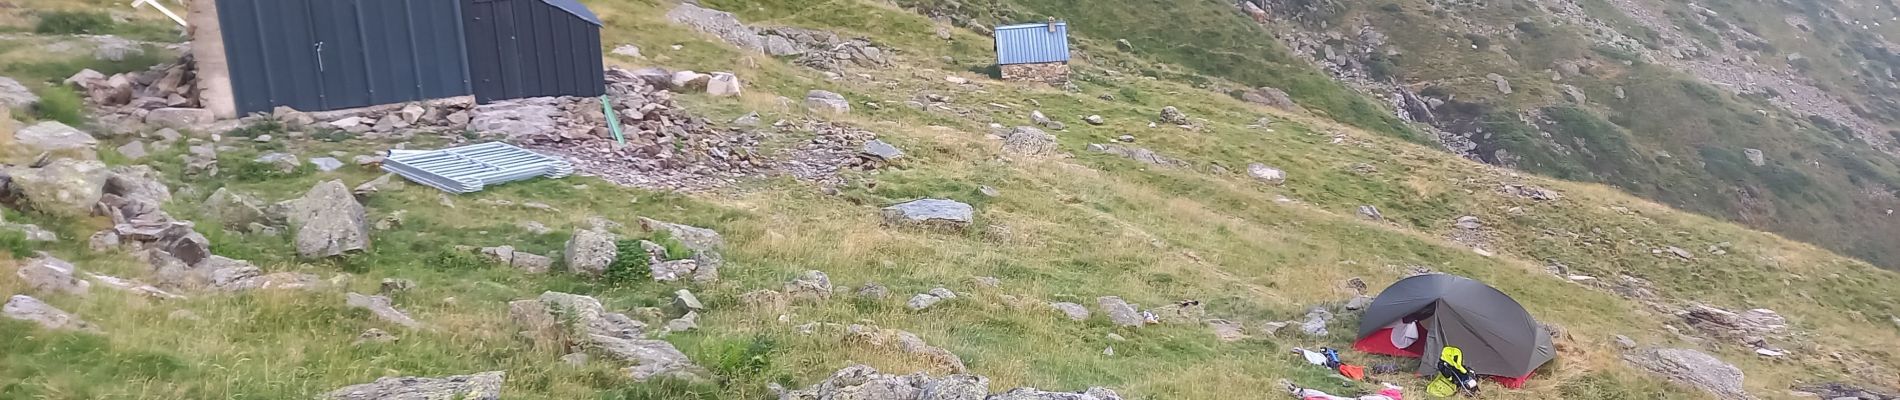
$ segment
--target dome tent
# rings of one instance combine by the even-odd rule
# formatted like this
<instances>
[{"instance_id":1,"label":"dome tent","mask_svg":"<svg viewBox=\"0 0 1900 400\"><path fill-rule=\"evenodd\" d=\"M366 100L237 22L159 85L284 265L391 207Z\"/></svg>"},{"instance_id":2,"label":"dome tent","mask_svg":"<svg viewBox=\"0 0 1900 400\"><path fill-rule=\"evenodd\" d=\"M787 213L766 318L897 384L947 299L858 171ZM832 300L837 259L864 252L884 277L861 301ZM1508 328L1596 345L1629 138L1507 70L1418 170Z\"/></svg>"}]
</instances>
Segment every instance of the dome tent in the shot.
<instances>
[{"instance_id":1,"label":"dome tent","mask_svg":"<svg viewBox=\"0 0 1900 400\"><path fill-rule=\"evenodd\" d=\"M1426 360L1435 360L1444 346L1462 349L1465 366L1475 373L1499 378L1506 386L1517 387L1535 369L1555 357L1550 336L1518 302L1494 288L1466 277L1442 274L1429 274L1405 278L1387 288L1368 306L1361 319L1355 348L1366 352L1408 357L1427 355ZM1408 323L1416 323L1418 340L1411 342L1393 337L1395 328L1403 328ZM1436 362L1420 362L1419 375L1435 374Z\"/></svg>"}]
</instances>

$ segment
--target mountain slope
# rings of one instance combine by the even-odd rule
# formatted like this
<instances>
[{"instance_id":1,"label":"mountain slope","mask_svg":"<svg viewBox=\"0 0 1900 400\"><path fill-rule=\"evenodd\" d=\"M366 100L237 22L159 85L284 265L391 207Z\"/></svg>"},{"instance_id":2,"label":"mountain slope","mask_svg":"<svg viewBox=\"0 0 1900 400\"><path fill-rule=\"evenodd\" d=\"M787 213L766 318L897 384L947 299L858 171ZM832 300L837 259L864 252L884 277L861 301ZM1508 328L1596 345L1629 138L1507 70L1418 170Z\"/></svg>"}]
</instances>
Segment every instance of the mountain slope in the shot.
<instances>
[{"instance_id":1,"label":"mountain slope","mask_svg":"<svg viewBox=\"0 0 1900 400\"><path fill-rule=\"evenodd\" d=\"M1900 276L1817 248L1633 197L1613 188L1520 174L1321 116L1251 105L1174 77L1195 71L1106 46L1086 47L1076 91L995 80L971 72L988 63L987 37L953 28L947 41L919 14L870 2L707 1L751 24L825 29L867 38L897 54L890 68L854 68L830 80L823 73L733 47L664 19L674 4L659 1L591 2L608 26L603 43L639 45L647 59L614 56L611 64L734 72L748 81L748 93L735 99L679 94L686 109L719 125L753 111L794 128L751 128L790 146L811 140L803 122L820 120L862 128L906 151L908 159L879 170L848 173L835 188L783 177L751 178L710 194L657 193L584 177L511 183L443 202L435 190L411 184L367 196L370 221L401 215L397 227L374 231L371 251L338 260L298 262L289 238L225 232L198 202L220 187L274 201L296 197L321 180L341 179L352 186L380 175L362 168L206 179L185 176L182 147L156 152L153 158L179 199L165 205L173 215L198 221L217 254L250 260L269 272L294 271L341 278L322 291L192 293L188 300L156 301L105 290L86 296L35 294L102 327L104 335L49 331L2 319L0 394L29 398L300 398L385 376L444 376L503 369L506 398L761 398L770 383L803 388L856 361L893 373L950 372L930 360L840 339L840 327L807 323L864 324L906 330L950 352L997 389L1024 386L1073 391L1106 385L1131 398L1241 398L1274 392L1281 378L1330 390L1350 390L1285 350L1346 345L1356 320L1343 313L1328 336L1264 333L1261 323L1299 319L1313 306L1334 307L1356 294L1344 282L1357 277L1375 291L1421 269L1461 274L1495 285L1561 332L1559 357L1519 392L1487 387L1484 398L1710 398L1710 394L1656 377L1626 363L1614 335L1627 335L1642 346L1699 348L1747 372L1746 391L1777 399L1794 387L1830 382L1892 387L1900 356L1885 347L1900 340L1900 307L1888 293ZM561 363L565 350L517 337L508 303L556 290L599 297L612 311L665 306L680 287L692 290L708 307L698 330L664 337L714 376L703 382L631 382L609 362ZM618 223L622 238L642 238L638 216L713 228L728 242L721 281L706 284L590 281L571 273L531 274L481 261L453 247L510 245L537 254L555 253L594 215ZM1201 300L1209 316L1243 323L1249 339L1222 343L1199 322L1118 328L1102 315L1072 322L1045 304L1059 300L1093 306L1098 296L1118 296L1154 309L1185 300ZM1708 333L1659 308L1686 308L1692 301L1732 310L1769 308L1787 317L1789 333L1764 340L1791 353L1782 359L1756 356L1753 345ZM5 220L46 225L68 240L37 246L88 271L146 280L153 271L123 251L92 252L81 238L106 227L104 218L69 219L9 211ZM776 289L808 270L822 270L840 287L881 283L897 296L882 300L860 299L843 290L825 302L754 308L740 298L757 289ZM973 204L977 220L968 230L945 232L883 226L877 208L926 196ZM252 171L246 161L266 151L365 154L401 143L376 139L251 141L229 138L228 171ZM1028 125L1032 109L1065 123L1056 157L1024 157L1004 152L987 124ZM342 291L377 292L383 278L413 279L417 287L391 297L428 329L405 331L345 305ZM800 98L810 89L833 90L852 100L853 114L827 117L785 107L777 97ZM1177 163L1154 165L1086 149L1124 136ZM941 286L960 296L920 312L905 308L902 299ZM1197 119L1198 129L1147 125L1168 105ZM1242 172L1252 162L1286 170L1285 185L1267 185ZM1638 297L1569 275L1621 283L1623 274L1649 282ZM386 329L403 338L390 344L353 345L360 331ZM930 93L948 98L939 107L918 110L901 105ZM11 274L0 275L0 294L33 292ZM457 138L419 134L410 148L433 148ZM1177 71L1146 80L1122 65ZM1382 375L1420 394L1419 378ZM1464 215L1483 221L1476 231L1453 226ZM1378 208L1382 222L1358 216L1362 204ZM559 212L497 205L542 202ZM547 234L521 228L523 220L556 228ZM18 268L26 256L12 253L0 270ZM1353 360L1405 363L1348 352ZM1081 122L1086 114L1105 117L1101 127ZM170 317L186 309L200 320Z\"/></svg>"}]
</instances>

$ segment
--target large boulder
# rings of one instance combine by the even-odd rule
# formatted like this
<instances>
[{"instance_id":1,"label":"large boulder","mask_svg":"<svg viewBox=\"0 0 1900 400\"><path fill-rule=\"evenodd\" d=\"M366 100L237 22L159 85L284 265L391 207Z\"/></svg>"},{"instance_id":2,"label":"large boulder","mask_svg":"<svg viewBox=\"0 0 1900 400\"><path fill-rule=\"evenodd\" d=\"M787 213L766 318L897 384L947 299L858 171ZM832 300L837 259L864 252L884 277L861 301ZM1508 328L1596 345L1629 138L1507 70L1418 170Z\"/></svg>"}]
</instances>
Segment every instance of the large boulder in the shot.
<instances>
[{"instance_id":1,"label":"large boulder","mask_svg":"<svg viewBox=\"0 0 1900 400\"><path fill-rule=\"evenodd\" d=\"M294 201L288 214L288 220L296 230L294 241L299 257L309 259L332 257L351 252L366 250L370 245L369 226L364 207L356 201L350 189L340 179L318 183L301 198Z\"/></svg>"},{"instance_id":2,"label":"large boulder","mask_svg":"<svg viewBox=\"0 0 1900 400\"><path fill-rule=\"evenodd\" d=\"M580 229L575 231L571 238L565 245L564 256L565 265L573 272L591 276L599 276L605 273L608 266L616 260L617 247L613 233L602 230Z\"/></svg>"},{"instance_id":3,"label":"large boulder","mask_svg":"<svg viewBox=\"0 0 1900 400\"><path fill-rule=\"evenodd\" d=\"M1166 106L1160 111L1159 116L1160 121L1167 124L1178 125L1189 125L1191 122L1186 114L1180 111L1175 106Z\"/></svg>"},{"instance_id":4,"label":"large boulder","mask_svg":"<svg viewBox=\"0 0 1900 400\"><path fill-rule=\"evenodd\" d=\"M1702 389L1724 399L1745 399L1752 398L1743 388L1744 374L1740 369L1715 357L1694 349L1658 348L1623 356L1625 360L1643 369L1677 382Z\"/></svg>"},{"instance_id":5,"label":"large boulder","mask_svg":"<svg viewBox=\"0 0 1900 400\"><path fill-rule=\"evenodd\" d=\"M848 100L840 94L823 90L811 90L806 94L805 103L807 109L816 112L820 112L840 114L849 113L851 110L851 106Z\"/></svg>"},{"instance_id":6,"label":"large boulder","mask_svg":"<svg viewBox=\"0 0 1900 400\"><path fill-rule=\"evenodd\" d=\"M1050 303L1050 306L1063 314L1069 319L1077 321L1086 320L1092 313L1084 306L1076 303L1066 302Z\"/></svg>"},{"instance_id":7,"label":"large boulder","mask_svg":"<svg viewBox=\"0 0 1900 400\"><path fill-rule=\"evenodd\" d=\"M196 108L185 108L167 107L149 111L145 117L144 122L149 125L177 129L189 129L204 126L217 121L215 114L208 109Z\"/></svg>"},{"instance_id":8,"label":"large boulder","mask_svg":"<svg viewBox=\"0 0 1900 400\"><path fill-rule=\"evenodd\" d=\"M11 141L6 140L4 129L0 129L0 163L23 164L31 162L42 154L47 154L52 158L70 158L84 160L97 159L98 141L89 134L59 122L49 120L21 128L14 133ZM10 120L0 124L12 124Z\"/></svg>"},{"instance_id":9,"label":"large boulder","mask_svg":"<svg viewBox=\"0 0 1900 400\"><path fill-rule=\"evenodd\" d=\"M22 295L13 295L0 309L0 314L13 319L32 322L48 329L85 331L97 333L99 329L91 323L84 321L73 315L45 303L33 297Z\"/></svg>"},{"instance_id":10,"label":"large boulder","mask_svg":"<svg viewBox=\"0 0 1900 400\"><path fill-rule=\"evenodd\" d=\"M462 375L437 378L427 377L383 377L369 383L348 386L323 394L320 398L328 400L499 400L505 378L504 371L491 371L470 375Z\"/></svg>"},{"instance_id":11,"label":"large boulder","mask_svg":"<svg viewBox=\"0 0 1900 400\"><path fill-rule=\"evenodd\" d=\"M73 217L81 217L89 215L104 193L104 188L109 172L104 164L98 161L88 160L58 159L40 168L15 168L6 173L12 177L10 186L24 198L28 206L36 210L50 214Z\"/></svg>"},{"instance_id":12,"label":"large boulder","mask_svg":"<svg viewBox=\"0 0 1900 400\"><path fill-rule=\"evenodd\" d=\"M709 96L722 97L738 96L742 94L743 89L743 85L739 78L730 73L722 72L716 72L711 75L710 79L706 84L706 92Z\"/></svg>"},{"instance_id":13,"label":"large boulder","mask_svg":"<svg viewBox=\"0 0 1900 400\"><path fill-rule=\"evenodd\" d=\"M909 225L955 229L966 228L973 220L974 208L967 204L947 199L922 199L890 206L882 209L882 215L886 225L899 226Z\"/></svg>"},{"instance_id":14,"label":"large boulder","mask_svg":"<svg viewBox=\"0 0 1900 400\"><path fill-rule=\"evenodd\" d=\"M91 283L85 280L75 277L76 267L65 261L43 254L39 257L32 259L16 271L16 275L32 290L41 293L63 293L77 295L84 295L88 293Z\"/></svg>"}]
</instances>

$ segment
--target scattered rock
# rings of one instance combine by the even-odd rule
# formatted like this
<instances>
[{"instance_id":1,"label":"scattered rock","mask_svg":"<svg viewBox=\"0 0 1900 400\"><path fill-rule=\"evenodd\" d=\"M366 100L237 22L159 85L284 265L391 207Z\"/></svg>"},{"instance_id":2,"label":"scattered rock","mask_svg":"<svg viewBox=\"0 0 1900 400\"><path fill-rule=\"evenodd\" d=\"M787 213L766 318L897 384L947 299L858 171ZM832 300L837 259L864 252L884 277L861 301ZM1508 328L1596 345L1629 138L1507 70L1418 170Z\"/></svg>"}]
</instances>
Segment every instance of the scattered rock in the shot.
<instances>
[{"instance_id":1,"label":"scattered rock","mask_svg":"<svg viewBox=\"0 0 1900 400\"><path fill-rule=\"evenodd\" d=\"M665 231L687 248L691 250L702 252L711 252L719 250L724 244L723 237L714 230L700 227L661 221L643 217L639 219L641 227L646 231Z\"/></svg>"},{"instance_id":2,"label":"scattered rock","mask_svg":"<svg viewBox=\"0 0 1900 400\"><path fill-rule=\"evenodd\" d=\"M1190 125L1191 123L1187 115L1183 113L1173 106L1166 106L1161 110L1159 118L1161 122L1174 125Z\"/></svg>"},{"instance_id":3,"label":"scattered rock","mask_svg":"<svg viewBox=\"0 0 1900 400\"><path fill-rule=\"evenodd\" d=\"M322 395L323 399L334 400L499 400L506 374L502 371L491 371L470 375L462 375L437 378L423 377L383 377L369 383L347 386Z\"/></svg>"},{"instance_id":4,"label":"scattered rock","mask_svg":"<svg viewBox=\"0 0 1900 400\"><path fill-rule=\"evenodd\" d=\"M589 356L585 353L576 352L561 356L562 362L571 366L583 366L588 362Z\"/></svg>"},{"instance_id":5,"label":"scattered rock","mask_svg":"<svg viewBox=\"0 0 1900 400\"><path fill-rule=\"evenodd\" d=\"M417 286L414 280L394 278L385 278L380 281L379 288L379 293L386 296L409 291L413 289Z\"/></svg>"},{"instance_id":6,"label":"scattered rock","mask_svg":"<svg viewBox=\"0 0 1900 400\"><path fill-rule=\"evenodd\" d=\"M1232 342L1241 340L1246 338L1243 325L1239 323L1222 319L1211 319L1206 321L1207 325L1215 334L1218 340L1225 342Z\"/></svg>"},{"instance_id":7,"label":"scattered rock","mask_svg":"<svg viewBox=\"0 0 1900 400\"><path fill-rule=\"evenodd\" d=\"M324 172L328 172L336 170L342 167L343 163L338 159L330 157L317 157L309 159L309 162L316 167L318 171Z\"/></svg>"},{"instance_id":8,"label":"scattered rock","mask_svg":"<svg viewBox=\"0 0 1900 400\"><path fill-rule=\"evenodd\" d=\"M129 160L136 161L141 160L148 156L149 152L144 141L135 140L127 143L116 148L117 153Z\"/></svg>"},{"instance_id":9,"label":"scattered rock","mask_svg":"<svg viewBox=\"0 0 1900 400\"><path fill-rule=\"evenodd\" d=\"M301 162L298 157L292 154L279 152L274 152L265 154L253 160L253 162L274 166L277 171L283 173L290 173L295 171L301 166Z\"/></svg>"},{"instance_id":10,"label":"scattered rock","mask_svg":"<svg viewBox=\"0 0 1900 400\"><path fill-rule=\"evenodd\" d=\"M296 227L295 244L299 256L306 259L334 257L345 253L366 250L370 244L368 223L363 206L357 202L352 193L340 180L331 180L316 185L301 198L293 202L288 217L291 224Z\"/></svg>"},{"instance_id":11,"label":"scattered rock","mask_svg":"<svg viewBox=\"0 0 1900 400\"><path fill-rule=\"evenodd\" d=\"M867 156L873 157L880 161L887 162L894 161L903 157L905 152L881 140L874 139L865 143L861 151L861 153Z\"/></svg>"},{"instance_id":12,"label":"scattered rock","mask_svg":"<svg viewBox=\"0 0 1900 400\"><path fill-rule=\"evenodd\" d=\"M679 318L670 320L663 326L662 335L696 330L698 327L696 321L698 316L698 312L689 312Z\"/></svg>"},{"instance_id":13,"label":"scattered rock","mask_svg":"<svg viewBox=\"0 0 1900 400\"><path fill-rule=\"evenodd\" d=\"M19 129L13 133L10 139L5 136L4 129L11 129L12 122L5 112L0 112L0 163L22 165L31 163L43 154L52 159L67 158L82 160L97 160L98 141L85 132L56 121L43 121Z\"/></svg>"},{"instance_id":14,"label":"scattered rock","mask_svg":"<svg viewBox=\"0 0 1900 400\"><path fill-rule=\"evenodd\" d=\"M1289 111L1297 110L1298 106L1290 97L1287 93L1279 89L1270 87L1260 87L1255 90L1241 92L1241 99L1250 102L1269 106Z\"/></svg>"},{"instance_id":15,"label":"scattered rock","mask_svg":"<svg viewBox=\"0 0 1900 400\"><path fill-rule=\"evenodd\" d=\"M916 356L955 373L962 373L968 371L961 358L945 349L930 345L918 336L910 332L893 329L882 329L872 326L854 324L847 327L844 340L848 343L857 343L876 348L896 350Z\"/></svg>"},{"instance_id":16,"label":"scattered rock","mask_svg":"<svg viewBox=\"0 0 1900 400\"><path fill-rule=\"evenodd\" d=\"M888 288L876 282L868 282L856 291L858 297L865 299L874 301L888 299L891 294Z\"/></svg>"},{"instance_id":17,"label":"scattered rock","mask_svg":"<svg viewBox=\"0 0 1900 400\"><path fill-rule=\"evenodd\" d=\"M1187 165L1185 161L1167 157L1146 148L1124 146L1109 144L1090 144L1085 148L1089 151L1119 156L1131 159L1149 165L1171 167L1179 167Z\"/></svg>"},{"instance_id":18,"label":"scattered rock","mask_svg":"<svg viewBox=\"0 0 1900 400\"><path fill-rule=\"evenodd\" d=\"M1284 171L1258 163L1250 163L1247 168L1249 175L1263 182L1274 185L1283 185L1286 180L1286 174Z\"/></svg>"},{"instance_id":19,"label":"scattered rock","mask_svg":"<svg viewBox=\"0 0 1900 400\"><path fill-rule=\"evenodd\" d=\"M206 214L221 223L227 229L245 231L251 224L267 222L265 213L250 199L230 191L228 187L221 187L205 200L202 206Z\"/></svg>"},{"instance_id":20,"label":"scattered rock","mask_svg":"<svg viewBox=\"0 0 1900 400\"><path fill-rule=\"evenodd\" d=\"M812 111L839 114L849 113L851 109L849 101L841 95L836 93L822 90L811 90L806 95L805 102L807 109Z\"/></svg>"},{"instance_id":21,"label":"scattered rock","mask_svg":"<svg viewBox=\"0 0 1900 400\"><path fill-rule=\"evenodd\" d=\"M825 300L830 298L833 287L828 277L823 271L810 270L784 285L784 293L791 299Z\"/></svg>"},{"instance_id":22,"label":"scattered rock","mask_svg":"<svg viewBox=\"0 0 1900 400\"><path fill-rule=\"evenodd\" d=\"M720 97L724 97L739 96L742 92L743 83L736 76L730 73L722 72L714 72L706 84L706 91L709 96Z\"/></svg>"},{"instance_id":23,"label":"scattered rock","mask_svg":"<svg viewBox=\"0 0 1900 400\"><path fill-rule=\"evenodd\" d=\"M1089 124L1099 126L1105 124L1105 120L1102 116L1098 115L1090 115L1083 118L1084 121Z\"/></svg>"},{"instance_id":24,"label":"scattered rock","mask_svg":"<svg viewBox=\"0 0 1900 400\"><path fill-rule=\"evenodd\" d=\"M1053 308L1062 313L1071 320L1079 321L1086 320L1091 314L1087 308L1079 304L1067 302L1055 302L1048 304Z\"/></svg>"},{"instance_id":25,"label":"scattered rock","mask_svg":"<svg viewBox=\"0 0 1900 400\"><path fill-rule=\"evenodd\" d=\"M1486 75L1486 79L1492 81L1497 91L1503 94L1510 94L1513 92L1509 81L1503 76L1496 73L1490 73Z\"/></svg>"},{"instance_id":26,"label":"scattered rock","mask_svg":"<svg viewBox=\"0 0 1900 400\"><path fill-rule=\"evenodd\" d=\"M30 90L18 81L12 78L0 76L0 107L7 108L15 108L28 109L40 102L40 98Z\"/></svg>"},{"instance_id":27,"label":"scattered rock","mask_svg":"<svg viewBox=\"0 0 1900 400\"><path fill-rule=\"evenodd\" d=\"M1703 389L1721 398L1730 399L1745 399L1754 397L1747 394L1743 388L1744 375L1742 370L1717 358L1697 350L1670 348L1659 348L1631 354L1626 354L1623 358L1634 365L1671 380L1687 385Z\"/></svg>"},{"instance_id":28,"label":"scattered rock","mask_svg":"<svg viewBox=\"0 0 1900 400\"><path fill-rule=\"evenodd\" d=\"M1048 156L1056 153L1059 145L1054 136L1036 128L1023 126L1019 126L1012 129L1004 139L1002 151L1011 154L1027 156Z\"/></svg>"},{"instance_id":29,"label":"scattered rock","mask_svg":"<svg viewBox=\"0 0 1900 400\"><path fill-rule=\"evenodd\" d=\"M1380 222L1385 221L1381 212L1375 207L1371 205L1362 205L1358 207L1358 215L1371 221Z\"/></svg>"},{"instance_id":30,"label":"scattered rock","mask_svg":"<svg viewBox=\"0 0 1900 400\"><path fill-rule=\"evenodd\" d=\"M91 283L75 277L76 268L72 264L43 253L38 257L30 260L16 271L16 275L29 289L41 293L64 293L74 295L84 295L88 294Z\"/></svg>"},{"instance_id":31,"label":"scattered rock","mask_svg":"<svg viewBox=\"0 0 1900 400\"><path fill-rule=\"evenodd\" d=\"M885 224L889 226L917 226L955 230L966 228L973 220L974 208L967 204L947 199L922 199L890 206L881 210Z\"/></svg>"},{"instance_id":32,"label":"scattered rock","mask_svg":"<svg viewBox=\"0 0 1900 400\"><path fill-rule=\"evenodd\" d=\"M1613 340L1618 347L1627 350L1636 348L1638 344L1635 341L1628 337L1623 335L1614 335Z\"/></svg>"},{"instance_id":33,"label":"scattered rock","mask_svg":"<svg viewBox=\"0 0 1900 400\"><path fill-rule=\"evenodd\" d=\"M611 52L612 54L634 58L645 58L641 53L640 48L631 44L626 44L615 47Z\"/></svg>"},{"instance_id":34,"label":"scattered rock","mask_svg":"<svg viewBox=\"0 0 1900 400\"><path fill-rule=\"evenodd\" d=\"M909 309L913 311L920 311L930 307L946 299L945 298L925 293L913 296L906 304Z\"/></svg>"},{"instance_id":35,"label":"scattered rock","mask_svg":"<svg viewBox=\"0 0 1900 400\"><path fill-rule=\"evenodd\" d=\"M1375 298L1363 295L1357 295L1349 301L1343 306L1345 310L1355 311L1362 310L1371 305Z\"/></svg>"},{"instance_id":36,"label":"scattered rock","mask_svg":"<svg viewBox=\"0 0 1900 400\"><path fill-rule=\"evenodd\" d=\"M217 121L216 117L210 110L199 108L181 108L167 107L149 111L145 117L144 122L149 125L178 129L194 129Z\"/></svg>"},{"instance_id":37,"label":"scattered rock","mask_svg":"<svg viewBox=\"0 0 1900 400\"><path fill-rule=\"evenodd\" d=\"M1305 321L1301 323L1301 332L1309 336L1319 337L1328 335L1329 333L1327 326L1333 318L1333 314L1322 308L1314 308L1307 313Z\"/></svg>"},{"instance_id":38,"label":"scattered rock","mask_svg":"<svg viewBox=\"0 0 1900 400\"><path fill-rule=\"evenodd\" d=\"M13 295L0 309L0 313L9 318L36 323L47 329L60 330L73 330L100 333L99 329L90 323L82 320L75 316L51 306L35 298L23 295Z\"/></svg>"},{"instance_id":39,"label":"scattered rock","mask_svg":"<svg viewBox=\"0 0 1900 400\"><path fill-rule=\"evenodd\" d=\"M572 272L597 277L605 273L607 267L615 261L618 252L613 233L588 229L581 229L575 231L571 238L566 243L564 253L564 263Z\"/></svg>"},{"instance_id":40,"label":"scattered rock","mask_svg":"<svg viewBox=\"0 0 1900 400\"><path fill-rule=\"evenodd\" d=\"M684 315L704 311L705 307L688 289L680 289L675 292L674 298L670 304L672 312L676 315Z\"/></svg>"},{"instance_id":41,"label":"scattered rock","mask_svg":"<svg viewBox=\"0 0 1900 400\"><path fill-rule=\"evenodd\" d=\"M1286 327L1292 324L1291 322L1263 322L1259 328L1263 335L1274 336Z\"/></svg>"},{"instance_id":42,"label":"scattered rock","mask_svg":"<svg viewBox=\"0 0 1900 400\"><path fill-rule=\"evenodd\" d=\"M1110 321L1119 326L1130 327L1140 326L1145 323L1145 319L1137 310L1135 306L1116 296L1103 296L1098 299L1098 307L1109 317Z\"/></svg>"},{"instance_id":43,"label":"scattered rock","mask_svg":"<svg viewBox=\"0 0 1900 400\"><path fill-rule=\"evenodd\" d=\"M72 217L88 216L104 194L104 189L109 172L102 162L91 160L55 159L43 167L37 168L14 167L3 174L11 177L10 188L23 199L28 207L38 211L54 215Z\"/></svg>"},{"instance_id":44,"label":"scattered rock","mask_svg":"<svg viewBox=\"0 0 1900 400\"><path fill-rule=\"evenodd\" d=\"M384 296L369 296L349 292L346 296L346 304L351 307L367 309L374 315L382 320L413 329L420 328L421 324L410 317L405 313L393 307L391 300Z\"/></svg>"}]
</instances>

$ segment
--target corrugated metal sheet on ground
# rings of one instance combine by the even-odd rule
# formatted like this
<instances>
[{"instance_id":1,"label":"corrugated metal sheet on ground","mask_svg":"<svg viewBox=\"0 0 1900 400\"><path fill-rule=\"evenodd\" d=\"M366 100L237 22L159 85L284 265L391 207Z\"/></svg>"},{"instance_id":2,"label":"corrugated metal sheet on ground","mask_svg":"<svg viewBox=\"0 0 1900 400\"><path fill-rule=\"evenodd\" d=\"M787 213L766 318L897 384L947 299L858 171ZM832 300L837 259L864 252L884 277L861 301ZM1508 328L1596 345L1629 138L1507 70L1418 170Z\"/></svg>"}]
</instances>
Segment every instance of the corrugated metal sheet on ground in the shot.
<instances>
[{"instance_id":1,"label":"corrugated metal sheet on ground","mask_svg":"<svg viewBox=\"0 0 1900 400\"><path fill-rule=\"evenodd\" d=\"M412 181L453 193L468 193L482 190L485 186L539 177L560 178L571 174L574 168L567 162L501 142L489 142L480 144L430 151L408 151L392 150L382 165L383 169Z\"/></svg>"},{"instance_id":2,"label":"corrugated metal sheet on ground","mask_svg":"<svg viewBox=\"0 0 1900 400\"><path fill-rule=\"evenodd\" d=\"M1049 23L1034 23L995 27L995 43L999 65L1057 62L1066 62L1070 59L1067 37L1067 27L1065 22L1055 22L1053 32Z\"/></svg>"}]
</instances>

